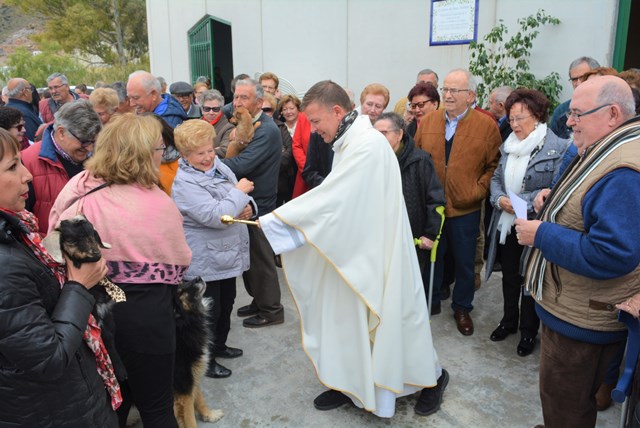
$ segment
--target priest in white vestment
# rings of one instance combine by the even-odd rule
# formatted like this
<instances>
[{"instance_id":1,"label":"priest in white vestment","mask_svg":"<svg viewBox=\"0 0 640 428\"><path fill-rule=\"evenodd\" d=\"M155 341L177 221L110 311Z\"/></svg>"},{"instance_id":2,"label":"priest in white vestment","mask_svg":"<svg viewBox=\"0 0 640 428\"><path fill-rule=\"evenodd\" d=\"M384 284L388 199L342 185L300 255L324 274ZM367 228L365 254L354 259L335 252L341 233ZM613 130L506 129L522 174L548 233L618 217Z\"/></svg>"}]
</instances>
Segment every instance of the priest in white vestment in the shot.
<instances>
[{"instance_id":1,"label":"priest in white vestment","mask_svg":"<svg viewBox=\"0 0 640 428\"><path fill-rule=\"evenodd\" d=\"M315 399L314 404L320 410L332 409L349 401L381 417L393 417L396 397L414 393L422 389L430 414L438 410L449 377L438 363L433 346L422 281L402 192L401 177L396 157L384 136L373 128L368 118L351 111L350 102L342 87L325 80L313 86L304 97L303 107L312 127L327 143L333 143L334 157L332 171L321 185L260 218L260 225L276 254L281 254L284 273L300 313L303 347L314 366L320 381L330 389Z\"/></svg>"}]
</instances>

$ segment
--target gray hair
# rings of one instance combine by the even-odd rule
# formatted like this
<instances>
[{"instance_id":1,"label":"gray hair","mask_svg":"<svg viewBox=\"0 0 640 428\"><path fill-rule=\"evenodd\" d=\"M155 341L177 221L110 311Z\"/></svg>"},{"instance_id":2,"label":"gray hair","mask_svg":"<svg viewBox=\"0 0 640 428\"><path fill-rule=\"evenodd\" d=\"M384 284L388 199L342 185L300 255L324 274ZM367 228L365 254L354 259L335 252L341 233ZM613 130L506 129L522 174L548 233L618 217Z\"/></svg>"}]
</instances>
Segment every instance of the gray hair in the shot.
<instances>
[{"instance_id":1,"label":"gray hair","mask_svg":"<svg viewBox=\"0 0 640 428\"><path fill-rule=\"evenodd\" d=\"M115 90L118 95L120 102L121 103L125 102L127 98L126 84L125 83L121 81L117 81L117 82L112 83L111 88Z\"/></svg>"},{"instance_id":2,"label":"gray hair","mask_svg":"<svg viewBox=\"0 0 640 428\"><path fill-rule=\"evenodd\" d=\"M24 89L28 87L30 88L30 86L26 80L22 79L16 79L17 81L16 85L14 86L12 90L8 90L8 85L3 88L3 95L5 95L9 97L9 98L13 98L19 95Z\"/></svg>"},{"instance_id":3,"label":"gray hair","mask_svg":"<svg viewBox=\"0 0 640 428\"><path fill-rule=\"evenodd\" d=\"M242 73L233 78L230 84L231 91L232 93L235 92L236 83L240 80L247 79L251 77L248 74Z\"/></svg>"},{"instance_id":4,"label":"gray hair","mask_svg":"<svg viewBox=\"0 0 640 428\"><path fill-rule=\"evenodd\" d=\"M513 88L509 86L502 86L497 88L496 88L490 93L494 95L494 101L500 103L504 103L509 95L513 92Z\"/></svg>"},{"instance_id":5,"label":"gray hair","mask_svg":"<svg viewBox=\"0 0 640 428\"><path fill-rule=\"evenodd\" d=\"M82 141L95 141L96 136L101 128L101 122L99 117L88 100L80 99L73 102L65 103L58 109L54 115L55 120L53 126L55 131L61 126L72 133L75 136Z\"/></svg>"},{"instance_id":6,"label":"gray hair","mask_svg":"<svg viewBox=\"0 0 640 428\"><path fill-rule=\"evenodd\" d=\"M225 104L223 95L216 89L212 90L204 91L200 96L198 100L201 106L206 102L209 101L217 100L220 104L221 107Z\"/></svg>"},{"instance_id":7,"label":"gray hair","mask_svg":"<svg viewBox=\"0 0 640 428\"><path fill-rule=\"evenodd\" d=\"M626 83L623 85L616 81L612 81L604 84L597 96L597 104L601 105L610 104L619 106L621 111L624 116L625 120L635 116L635 103L632 91Z\"/></svg>"},{"instance_id":8,"label":"gray hair","mask_svg":"<svg viewBox=\"0 0 640 428\"><path fill-rule=\"evenodd\" d=\"M167 84L166 79L162 77L157 77L157 79L159 82L161 86Z\"/></svg>"},{"instance_id":9,"label":"gray hair","mask_svg":"<svg viewBox=\"0 0 640 428\"><path fill-rule=\"evenodd\" d=\"M69 83L67 78L64 74L56 72L56 73L51 74L47 79L47 83L59 77L63 85L68 85Z\"/></svg>"},{"instance_id":10,"label":"gray hair","mask_svg":"<svg viewBox=\"0 0 640 428\"><path fill-rule=\"evenodd\" d=\"M158 79L148 72L143 70L137 70L130 74L128 78L130 80L133 78L140 77L139 83L140 82L144 90L148 95L154 88L159 94L161 91L161 85Z\"/></svg>"},{"instance_id":11,"label":"gray hair","mask_svg":"<svg viewBox=\"0 0 640 428\"><path fill-rule=\"evenodd\" d=\"M352 106L355 106L355 95L352 89L344 87L343 89L344 89L348 96Z\"/></svg>"},{"instance_id":12,"label":"gray hair","mask_svg":"<svg viewBox=\"0 0 640 428\"><path fill-rule=\"evenodd\" d=\"M477 87L477 82L475 78L468 69L457 68L450 71L448 74L449 75L453 73L458 72L465 74L465 75L467 79L467 89L472 92L476 93Z\"/></svg>"},{"instance_id":13,"label":"gray hair","mask_svg":"<svg viewBox=\"0 0 640 428\"><path fill-rule=\"evenodd\" d=\"M569 67L569 72L572 72L570 71L583 63L585 63L592 69L596 68L600 66L599 62L591 57L584 56L578 58L571 62L570 66Z\"/></svg>"},{"instance_id":14,"label":"gray hair","mask_svg":"<svg viewBox=\"0 0 640 428\"><path fill-rule=\"evenodd\" d=\"M391 123L394 128L393 130L396 131L401 130L405 133L404 120L401 116L394 112L384 112L377 118L374 124L382 120L387 120Z\"/></svg>"},{"instance_id":15,"label":"gray hair","mask_svg":"<svg viewBox=\"0 0 640 428\"><path fill-rule=\"evenodd\" d=\"M431 74L435 75L436 82L440 81L439 80L438 74L434 71L431 69L427 68L418 72L417 77L418 80L421 75L427 75Z\"/></svg>"},{"instance_id":16,"label":"gray hair","mask_svg":"<svg viewBox=\"0 0 640 428\"><path fill-rule=\"evenodd\" d=\"M242 79L237 81L235 87L242 86L253 86L255 89L255 94L257 99L263 99L264 97L264 90L261 84L260 84L253 79L248 78L250 79Z\"/></svg>"}]
</instances>

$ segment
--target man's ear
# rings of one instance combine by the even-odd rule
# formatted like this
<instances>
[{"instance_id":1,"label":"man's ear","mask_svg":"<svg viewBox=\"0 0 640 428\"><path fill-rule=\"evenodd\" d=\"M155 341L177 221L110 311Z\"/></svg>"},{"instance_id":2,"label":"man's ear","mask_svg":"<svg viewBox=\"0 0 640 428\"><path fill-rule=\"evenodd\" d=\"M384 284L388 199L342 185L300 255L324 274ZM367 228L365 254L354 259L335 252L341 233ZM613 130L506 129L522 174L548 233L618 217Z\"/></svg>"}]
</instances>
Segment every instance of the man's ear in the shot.
<instances>
[{"instance_id":1,"label":"man's ear","mask_svg":"<svg viewBox=\"0 0 640 428\"><path fill-rule=\"evenodd\" d=\"M339 105L334 105L333 107L332 105L331 111L337 116L343 117L346 115L346 111Z\"/></svg>"}]
</instances>

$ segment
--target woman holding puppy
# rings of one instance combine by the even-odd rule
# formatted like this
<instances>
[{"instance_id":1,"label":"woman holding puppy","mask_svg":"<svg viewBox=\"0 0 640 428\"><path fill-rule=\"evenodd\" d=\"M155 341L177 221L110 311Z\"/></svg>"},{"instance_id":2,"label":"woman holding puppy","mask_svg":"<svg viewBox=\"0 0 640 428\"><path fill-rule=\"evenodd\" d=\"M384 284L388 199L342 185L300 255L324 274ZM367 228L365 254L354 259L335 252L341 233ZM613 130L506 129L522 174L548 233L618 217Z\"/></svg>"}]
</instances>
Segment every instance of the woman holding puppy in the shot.
<instances>
[{"instance_id":1,"label":"woman holding puppy","mask_svg":"<svg viewBox=\"0 0 640 428\"><path fill-rule=\"evenodd\" d=\"M0 128L0 250L0 358L0 426L33 427L81 426L102 427L117 427L117 418L111 407L119 405L120 393L115 376L104 363L105 354L96 355L89 347L101 342L99 335L90 335L90 314L95 300L88 291L106 274L105 260L84 264L78 269L69 263L66 273L45 250L41 243L35 216L25 210L25 203L32 176L21 162L18 139L5 130Z\"/></svg>"},{"instance_id":2,"label":"woman holding puppy","mask_svg":"<svg viewBox=\"0 0 640 428\"><path fill-rule=\"evenodd\" d=\"M103 250L111 280L124 290L127 301L114 306L116 329L115 337L116 347L127 370L128 378L123 384L123 404L118 411L120 426L124 428L130 407L134 403L139 410L144 427L178 427L173 411L173 375L176 340L175 333L174 295L191 260L191 252L186 242L182 228L182 217L169 197L159 186L159 170L166 147L161 136L162 126L154 117L129 114L114 116L98 135L93 155L85 164L86 170L73 177L59 195L52 209L49 224L53 227L61 221L82 212L112 248Z\"/></svg>"},{"instance_id":3,"label":"woman holding puppy","mask_svg":"<svg viewBox=\"0 0 640 428\"><path fill-rule=\"evenodd\" d=\"M231 376L231 371L216 362L215 358L236 358L242 356L242 349L227 347L226 343L230 328L230 317L236 295L235 277L249 269L249 238L247 227L241 224L226 225L221 222L220 217L227 214L242 219L250 219L257 210L249 193L254 189L253 183L245 178L238 181L232 171L217 158L214 147L215 129L203 121L187 121L177 127L174 134L176 146L182 155L172 190L172 196L178 208L184 217L184 229L187 241L194 255L192 262L185 276L189 278L199 276L208 283L205 296L213 298L212 329L213 343L207 377L222 378Z\"/></svg>"}]
</instances>

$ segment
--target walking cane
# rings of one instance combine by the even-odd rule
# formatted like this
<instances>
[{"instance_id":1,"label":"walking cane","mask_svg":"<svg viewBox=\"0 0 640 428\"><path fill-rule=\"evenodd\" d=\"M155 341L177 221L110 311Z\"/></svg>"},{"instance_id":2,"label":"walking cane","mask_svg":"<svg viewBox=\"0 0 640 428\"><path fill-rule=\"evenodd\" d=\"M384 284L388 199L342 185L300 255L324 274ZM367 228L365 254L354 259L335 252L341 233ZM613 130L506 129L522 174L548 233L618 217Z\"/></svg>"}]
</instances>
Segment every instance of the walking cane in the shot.
<instances>
[{"instance_id":1,"label":"walking cane","mask_svg":"<svg viewBox=\"0 0 640 428\"><path fill-rule=\"evenodd\" d=\"M431 317L432 299L433 293L434 271L435 267L435 263L437 255L437 250L439 243L445 219L444 210L445 212L445 206L438 206L435 211L440 215L441 219L440 227L436 238L430 252L430 268L429 289L428 304L428 308L429 320Z\"/></svg>"}]
</instances>

